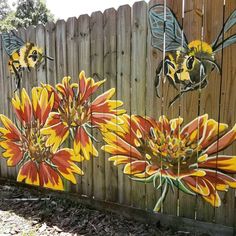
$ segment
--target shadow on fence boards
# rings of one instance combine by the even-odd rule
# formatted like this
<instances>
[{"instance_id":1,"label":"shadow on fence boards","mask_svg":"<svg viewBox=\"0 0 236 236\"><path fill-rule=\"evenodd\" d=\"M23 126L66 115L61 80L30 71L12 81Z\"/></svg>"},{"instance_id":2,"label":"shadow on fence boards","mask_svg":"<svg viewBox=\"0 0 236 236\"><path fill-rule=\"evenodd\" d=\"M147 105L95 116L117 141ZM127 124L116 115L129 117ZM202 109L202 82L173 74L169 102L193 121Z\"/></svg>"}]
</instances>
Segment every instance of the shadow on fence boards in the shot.
<instances>
[{"instance_id":1,"label":"shadow on fence boards","mask_svg":"<svg viewBox=\"0 0 236 236\"><path fill-rule=\"evenodd\" d=\"M43 53L53 58L53 61L46 59L30 70L22 70L15 67L34 60L34 52L25 45L18 45L18 60L10 73L8 66L9 57L4 48L11 47L4 36L1 40L0 57L0 87L1 91L0 110L1 115L0 144L2 149L1 168L1 178L15 180L29 184L57 190L62 190L86 196L92 199L138 208L162 216L168 215L227 226L233 233L236 223L235 177L236 171L236 98L235 94L236 84L235 44L236 22L236 1L230 0L178 0L157 1L137 2L131 7L125 4L116 10L112 8L104 11L72 18L25 29L20 29L9 37L21 38L25 42L32 42L43 49ZM17 75L21 79L20 89L14 92ZM36 50L37 57L42 55Z\"/></svg>"}]
</instances>

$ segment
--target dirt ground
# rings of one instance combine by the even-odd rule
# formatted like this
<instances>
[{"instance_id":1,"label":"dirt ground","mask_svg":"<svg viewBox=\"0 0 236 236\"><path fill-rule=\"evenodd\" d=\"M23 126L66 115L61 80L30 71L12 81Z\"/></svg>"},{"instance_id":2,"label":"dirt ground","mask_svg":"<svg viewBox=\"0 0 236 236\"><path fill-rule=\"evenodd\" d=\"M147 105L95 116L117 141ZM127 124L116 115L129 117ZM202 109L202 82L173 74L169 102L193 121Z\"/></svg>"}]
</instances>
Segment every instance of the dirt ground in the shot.
<instances>
[{"instance_id":1,"label":"dirt ground","mask_svg":"<svg viewBox=\"0 0 236 236\"><path fill-rule=\"evenodd\" d=\"M119 215L98 211L74 202L63 199L59 199L55 197L43 194L33 189L28 189L23 187L7 186L9 185L0 186L0 236L17 235L29 236L42 235L59 235L63 236L76 235L102 235L127 236L140 235L145 236L158 235L192 235L189 233L173 232L169 229L164 229L154 225L143 224L133 220L129 220Z\"/></svg>"}]
</instances>

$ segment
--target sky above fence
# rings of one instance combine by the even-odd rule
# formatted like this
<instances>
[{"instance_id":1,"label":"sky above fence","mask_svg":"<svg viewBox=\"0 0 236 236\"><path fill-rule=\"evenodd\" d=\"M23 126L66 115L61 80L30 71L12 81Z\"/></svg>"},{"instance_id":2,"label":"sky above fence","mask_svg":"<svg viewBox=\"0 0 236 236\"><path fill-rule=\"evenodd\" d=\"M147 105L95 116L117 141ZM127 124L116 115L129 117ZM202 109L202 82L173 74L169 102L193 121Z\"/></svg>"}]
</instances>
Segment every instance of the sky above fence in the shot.
<instances>
[{"instance_id":1,"label":"sky above fence","mask_svg":"<svg viewBox=\"0 0 236 236\"><path fill-rule=\"evenodd\" d=\"M55 16L57 18L62 19L66 19L69 17L78 16L84 14L89 14L89 15L93 12L98 11L102 11L102 12L106 9L113 7L116 9L120 6L123 5L128 4L132 6L132 4L136 1L134 0L112 0L106 1L108 0L90 1L74 0L60 1L60 2L53 0L46 0L47 7L48 7Z\"/></svg>"}]
</instances>

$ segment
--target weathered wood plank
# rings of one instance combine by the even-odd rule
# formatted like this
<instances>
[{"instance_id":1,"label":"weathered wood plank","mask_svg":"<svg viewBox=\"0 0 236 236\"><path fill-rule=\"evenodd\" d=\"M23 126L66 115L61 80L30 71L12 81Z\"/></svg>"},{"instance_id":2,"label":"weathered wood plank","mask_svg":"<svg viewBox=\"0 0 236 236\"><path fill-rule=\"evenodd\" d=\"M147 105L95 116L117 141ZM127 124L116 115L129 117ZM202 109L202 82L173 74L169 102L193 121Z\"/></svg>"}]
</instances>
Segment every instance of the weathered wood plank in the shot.
<instances>
[{"instance_id":1,"label":"weathered wood plank","mask_svg":"<svg viewBox=\"0 0 236 236\"><path fill-rule=\"evenodd\" d=\"M162 99L163 101L161 105L162 105L162 112L161 110L162 115L166 116L169 120L177 118L180 116L183 116L183 99L181 98L175 102L172 106L169 107L170 102L172 101L174 97L178 94L180 90L180 86L178 84L176 89L167 81L164 83L163 79L161 84L162 88ZM164 214L173 215L179 215L179 210L180 204L179 200L180 196L180 191L178 188L174 188L173 191L171 189L169 185L169 190L166 196L166 198L163 204L163 208L162 211ZM182 0L168 0L166 4L174 12L175 16L179 23L182 28ZM162 187L160 192L164 191L164 187ZM181 173L181 170L179 170L179 173ZM162 127L164 133L164 126L163 128ZM176 172L177 177L178 179L178 175ZM165 55L166 57L167 53L167 51Z\"/></svg>"},{"instance_id":2,"label":"weathered wood plank","mask_svg":"<svg viewBox=\"0 0 236 236\"><path fill-rule=\"evenodd\" d=\"M108 90L111 88L116 88L117 83L116 76L117 71L116 66L117 66L116 57L117 53L116 30L117 22L115 9L111 8L106 10L103 15L104 25L104 76L107 80L104 85L104 91ZM106 157L105 166L105 175L106 197L106 201L112 201L116 202L118 199L118 174L117 167L114 166L112 162L109 162ZM112 98L116 100L116 95Z\"/></svg>"},{"instance_id":3,"label":"weathered wood plank","mask_svg":"<svg viewBox=\"0 0 236 236\"><path fill-rule=\"evenodd\" d=\"M10 119L12 120L13 116L11 101L12 97L14 93L13 91L15 90L15 76L11 75L8 66L9 57L3 48L2 60L3 62L2 66L3 78L3 86L4 90L3 93L4 109L4 115L5 115ZM3 175L4 173L6 178L13 179L14 177L14 167L7 167L6 163L7 159L7 157L4 161L3 168L2 170L4 170Z\"/></svg>"},{"instance_id":4,"label":"weathered wood plank","mask_svg":"<svg viewBox=\"0 0 236 236\"><path fill-rule=\"evenodd\" d=\"M38 85L37 75L36 68L31 68L33 69L29 69L31 70L26 72L27 73L28 81L26 85L27 85L27 91L30 92L32 88L33 87ZM29 26L31 27L27 28L26 33L26 41L29 42L36 43L36 30L34 26Z\"/></svg>"},{"instance_id":5,"label":"weathered wood plank","mask_svg":"<svg viewBox=\"0 0 236 236\"><path fill-rule=\"evenodd\" d=\"M79 17L78 22L78 47L79 55L78 54L79 67L78 69L80 73L80 71L84 70L87 77L91 76L90 53L90 17L87 15L83 15ZM80 192L90 197L94 196L93 195L93 158L91 155L91 159L88 161L84 161L81 166L85 174L84 175L80 180L79 192ZM93 130L88 131L92 134Z\"/></svg>"},{"instance_id":6,"label":"weathered wood plank","mask_svg":"<svg viewBox=\"0 0 236 236\"><path fill-rule=\"evenodd\" d=\"M127 5L119 7L117 14L117 99L123 101L124 101L124 109L126 109L127 114L131 114L130 108L131 94L131 79L130 81L131 75L131 6ZM130 205L131 198L130 200L131 193L131 181L128 176L123 174L123 166L118 166L118 202L122 204Z\"/></svg>"},{"instance_id":7,"label":"weathered wood plank","mask_svg":"<svg viewBox=\"0 0 236 236\"><path fill-rule=\"evenodd\" d=\"M183 23L183 29L189 43L194 40L201 40L202 17L196 13L197 11L202 12L202 7L203 1L197 1L185 1L185 11ZM183 117L184 122L183 126L187 124L197 117L200 113L200 106L198 106L198 101L200 90L194 90L196 91L191 91L184 94L180 100L181 102L181 109L180 116ZM196 211L196 202L197 200L195 196L189 195L179 190L179 215L184 217L188 217L194 219ZM187 207L185 207L187 203ZM180 171L181 174L181 168ZM181 12L180 15L181 17ZM197 157L196 160L197 162Z\"/></svg>"},{"instance_id":8,"label":"weathered wood plank","mask_svg":"<svg viewBox=\"0 0 236 236\"><path fill-rule=\"evenodd\" d=\"M0 94L1 98L0 103L0 113L5 115L9 115L7 113L7 92L6 87L9 82L10 79L13 79L8 75L7 64L9 59L4 50L3 45L2 39L0 36L0 41L1 45L0 50L0 59L2 63L1 62L0 69L0 74L1 72L0 79L0 84L1 90ZM3 156L1 155L0 165L1 173L1 177L7 178L7 173L8 169L6 163L6 159L1 157ZM1 150L2 152L2 149Z\"/></svg>"},{"instance_id":9,"label":"weathered wood plank","mask_svg":"<svg viewBox=\"0 0 236 236\"><path fill-rule=\"evenodd\" d=\"M43 54L45 54L45 49L46 45L45 40L45 26L44 26L41 24L36 26L36 42L35 42L37 46L43 50ZM47 62L46 61L47 59L45 58L40 65L35 68L36 69L37 77L38 84L43 83L47 83L46 65Z\"/></svg>"},{"instance_id":10,"label":"weathered wood plank","mask_svg":"<svg viewBox=\"0 0 236 236\"><path fill-rule=\"evenodd\" d=\"M56 59L57 57L56 64L57 78L57 82L61 82L61 81L63 77L68 75L67 72L67 61L66 63L67 56L66 52L67 48L66 43L66 22L63 20L58 20L56 24Z\"/></svg>"},{"instance_id":11,"label":"weathered wood plank","mask_svg":"<svg viewBox=\"0 0 236 236\"><path fill-rule=\"evenodd\" d=\"M79 17L78 22L78 29L77 27L78 35L78 49L79 53L78 58L79 65L78 69L78 73L83 70L85 71L86 77L90 77L90 35L89 24L90 20L88 15L83 15ZM80 185L78 191L90 197L94 196L93 195L93 185L92 174L93 172L92 155L90 161L85 161L80 165L84 172L85 173L83 177L79 177ZM92 136L92 129L90 129L89 132Z\"/></svg>"},{"instance_id":12,"label":"weathered wood plank","mask_svg":"<svg viewBox=\"0 0 236 236\"><path fill-rule=\"evenodd\" d=\"M76 81L78 80L78 45L79 39L77 38L78 36L78 28L77 23L78 25L77 18L73 17L68 19L66 23L66 35L67 39L66 43L67 49L67 60L66 58L67 64L67 74L72 77L73 80Z\"/></svg>"},{"instance_id":13,"label":"weathered wood plank","mask_svg":"<svg viewBox=\"0 0 236 236\"><path fill-rule=\"evenodd\" d=\"M155 119L158 119L161 114L161 99L156 96L156 90L154 84L156 73L156 69L161 61L163 56L161 51L152 47L151 42L151 31L149 23L148 22L147 29L147 44L146 77L146 89L148 96L145 103L146 109L146 115ZM151 183L146 185L146 207L148 211L152 211L155 205L161 194L159 193L162 191L154 189L153 183ZM148 5L148 9L157 4L160 4L164 1L155 0L151 0Z\"/></svg>"},{"instance_id":14,"label":"weathered wood plank","mask_svg":"<svg viewBox=\"0 0 236 236\"><path fill-rule=\"evenodd\" d=\"M131 18L132 33L131 66L131 86L132 90L131 95L131 113L133 114L146 115L146 105L145 107L146 95L145 83L146 77L146 49L147 27L147 4L144 2L136 2L132 7L132 20ZM132 181L132 206L137 207L144 209L146 208L146 188L145 184Z\"/></svg>"},{"instance_id":15,"label":"weathered wood plank","mask_svg":"<svg viewBox=\"0 0 236 236\"><path fill-rule=\"evenodd\" d=\"M215 69L208 78L208 84L206 88L202 89L201 94L201 105L200 110L201 114L207 113L209 117L218 121L218 117L219 111L218 112L219 103L218 105L219 100L220 74ZM204 26L204 41L210 43L214 41L222 27L223 23L223 13L222 9L223 5L223 0L218 0L214 3L219 7L215 8L212 8L212 1L206 0L205 3ZM201 196L197 196L196 217L199 220L211 222L215 222L215 211L214 207L210 205L210 204L203 200ZM216 59L219 64L221 60L221 52L216 53Z\"/></svg>"},{"instance_id":16,"label":"weathered wood plank","mask_svg":"<svg viewBox=\"0 0 236 236\"><path fill-rule=\"evenodd\" d=\"M88 15L83 15L79 17L78 24L78 41L79 49L78 47L79 53L79 72L83 70L85 71L86 77L90 77L90 19ZM81 187L82 193L86 195L87 196L92 197L93 195L93 163L92 156L91 156L89 161L84 161L82 164L82 168L85 174L84 175L81 180ZM93 135L93 131L91 128L89 131L91 135ZM90 101L91 103L91 99L90 97Z\"/></svg>"},{"instance_id":17,"label":"weathered wood plank","mask_svg":"<svg viewBox=\"0 0 236 236\"><path fill-rule=\"evenodd\" d=\"M63 20L58 20L56 24L56 64L57 78L56 83L61 83L62 79L66 76L68 76L67 63L67 47L66 26L66 22ZM71 189L70 190L71 183L68 181L64 179L63 178L63 182L65 191L70 191ZM68 136L68 139L64 142L63 146L66 147L70 146L70 141Z\"/></svg>"},{"instance_id":18,"label":"weathered wood plank","mask_svg":"<svg viewBox=\"0 0 236 236\"><path fill-rule=\"evenodd\" d=\"M78 43L77 32L78 28L77 23L77 19L76 17L72 17L68 19L66 23L66 54L67 56L65 61L67 65L67 75L71 77L73 82L78 82ZM75 192L76 190L76 186L70 183L71 184L66 184L69 189L69 191ZM68 141L68 145L73 148L73 140L71 136ZM78 177L76 177L77 179L78 181Z\"/></svg>"},{"instance_id":19,"label":"weathered wood plank","mask_svg":"<svg viewBox=\"0 0 236 236\"><path fill-rule=\"evenodd\" d=\"M220 117L220 121L229 125L229 129L235 125L236 121L236 95L234 91L236 84L235 78L236 72L236 66L234 60L235 55L236 51L236 46L235 44L225 48L221 54L221 60L223 60L222 73L222 88L221 95L219 91L219 96L221 96ZM229 191L225 192L221 194L222 200L221 206L215 209L215 220L216 224L233 225L236 223L235 215L236 199L235 190L230 188ZM225 12L225 21L231 13L236 9L236 1L226 1ZM235 155L236 151L236 145L234 144L222 152L225 155ZM228 37L231 35L236 33L236 27L234 26L228 33L224 35L224 38ZM222 11L223 14L223 9L219 8L218 7L218 11ZM221 27L217 27L218 33ZM236 175L232 176L236 178Z\"/></svg>"},{"instance_id":20,"label":"weathered wood plank","mask_svg":"<svg viewBox=\"0 0 236 236\"><path fill-rule=\"evenodd\" d=\"M46 60L46 64L47 82L51 85L55 85L57 81L57 74L56 67L57 63L56 50L56 25L52 22L48 22L45 27L45 34L46 46L45 51L46 55L52 57L54 61Z\"/></svg>"}]
</instances>

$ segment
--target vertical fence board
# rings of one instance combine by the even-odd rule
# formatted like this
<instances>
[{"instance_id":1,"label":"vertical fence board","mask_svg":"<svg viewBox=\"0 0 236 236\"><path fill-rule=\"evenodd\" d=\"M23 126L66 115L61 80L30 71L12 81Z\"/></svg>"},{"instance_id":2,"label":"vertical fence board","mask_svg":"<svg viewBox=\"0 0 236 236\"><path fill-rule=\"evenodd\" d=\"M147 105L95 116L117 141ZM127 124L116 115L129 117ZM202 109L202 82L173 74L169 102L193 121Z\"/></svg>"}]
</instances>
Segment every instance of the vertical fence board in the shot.
<instances>
[{"instance_id":1,"label":"vertical fence board","mask_svg":"<svg viewBox=\"0 0 236 236\"><path fill-rule=\"evenodd\" d=\"M111 88L116 88L117 81L116 80L116 56L117 52L116 37L116 11L112 8L106 10L103 15L104 25L104 76L107 80L104 86L104 91L108 90ZM108 161L108 158L106 158L105 164L105 168L106 176L105 174L106 196L106 201L118 201L118 194L117 190L118 186L118 176L117 167L113 166L113 163ZM115 94L112 99L117 98Z\"/></svg>"},{"instance_id":2,"label":"vertical fence board","mask_svg":"<svg viewBox=\"0 0 236 236\"><path fill-rule=\"evenodd\" d=\"M100 12L94 12L91 16L90 29L91 27L91 74L96 81L103 79L103 69L104 71L103 64L103 14ZM98 129L93 129L93 133L94 137L99 141L97 143L93 142L98 152L98 157L94 157L93 162L93 180L96 184L93 186L94 190L94 197L97 199L105 199L105 193L106 195L105 188L105 153L101 150L102 142L101 144L102 138ZM103 92L103 87L102 85L94 95L93 100Z\"/></svg>"},{"instance_id":3,"label":"vertical fence board","mask_svg":"<svg viewBox=\"0 0 236 236\"><path fill-rule=\"evenodd\" d=\"M28 93L31 89L31 88L38 85L37 77L37 73L35 68L31 68L33 69L29 69L31 70L27 72L28 76L27 76L28 78L27 89ZM29 26L31 27L27 28L26 33L26 39L27 41L25 42L34 42L32 43L36 42L36 30L34 26Z\"/></svg>"},{"instance_id":4,"label":"vertical fence board","mask_svg":"<svg viewBox=\"0 0 236 236\"><path fill-rule=\"evenodd\" d=\"M117 99L124 102L124 109L126 109L127 114L131 114L130 108L131 94L131 83L130 79L131 71L131 61L130 63L131 55L131 9L129 5L125 5L118 8L117 14ZM130 195L131 181L128 176L123 174L123 166L118 166L118 200L120 204L130 205Z\"/></svg>"},{"instance_id":5,"label":"vertical fence board","mask_svg":"<svg viewBox=\"0 0 236 236\"><path fill-rule=\"evenodd\" d=\"M13 91L15 88L12 90L12 84L15 84L15 78L12 74L11 76L8 67L8 65L9 57L5 51L6 50L3 50L2 59L3 63L2 67L3 77L2 75L3 81L3 87L4 91L2 91L3 93L4 109L4 115L5 115L11 119L12 119L11 98L13 94ZM7 157L2 164L2 172L4 177L8 178L12 178L12 167L7 167L6 161L7 163Z\"/></svg>"},{"instance_id":6,"label":"vertical fence board","mask_svg":"<svg viewBox=\"0 0 236 236\"><path fill-rule=\"evenodd\" d=\"M145 85L146 85L145 78L146 80L146 48L147 26L147 4L144 2L135 2L132 8L132 17L131 21L132 29L132 38L131 70L131 113L133 114L146 115L145 101L146 101ZM132 181L132 205L135 207L139 207L145 210L146 206L146 188L145 184Z\"/></svg>"},{"instance_id":7,"label":"vertical fence board","mask_svg":"<svg viewBox=\"0 0 236 236\"><path fill-rule=\"evenodd\" d=\"M78 31L77 22L77 18L75 17L71 17L70 19L69 17L66 23L66 52L67 58L66 56L67 68L67 75L71 77L73 82L77 82L78 80L78 46L77 29ZM76 186L70 183L71 184L68 184L69 191L75 192L76 190ZM70 136L69 142L69 146L73 148L73 141L71 137ZM79 177L76 176L77 181Z\"/></svg>"},{"instance_id":8,"label":"vertical fence board","mask_svg":"<svg viewBox=\"0 0 236 236\"><path fill-rule=\"evenodd\" d=\"M201 31L202 17L196 13L197 11L202 12L202 7L203 1L197 1L185 1L185 10L183 26L184 32L187 38L189 43L194 40L201 40ZM182 100L181 116L184 120L184 126L190 122L197 117L200 112L198 105L199 90L197 90L188 92L184 94L180 100ZM180 215L185 217L195 219L196 201L196 197L191 195L186 194L179 190L179 195ZM188 207L184 207L187 203Z\"/></svg>"},{"instance_id":9,"label":"vertical fence board","mask_svg":"<svg viewBox=\"0 0 236 236\"><path fill-rule=\"evenodd\" d=\"M90 19L88 15L83 15L79 17L78 22L78 48L79 54L78 58L79 62L79 72L83 70L85 71L87 77L91 76L90 55ZM86 195L92 197L93 195L93 163L92 158L94 157L91 157L90 161L83 162L82 164L82 168L85 174L84 175L81 179L81 192Z\"/></svg>"},{"instance_id":10,"label":"vertical fence board","mask_svg":"<svg viewBox=\"0 0 236 236\"><path fill-rule=\"evenodd\" d=\"M154 85L155 71L163 56L163 52L151 46L151 34L148 21L148 9L155 4L163 4L165 0L151 0L148 5L144 2L136 2L131 9L129 5L121 6L117 11L108 8L104 13L94 12L91 16L83 15L78 18L69 18L67 22L60 20L55 24L47 22L46 26L40 25L26 29L19 29L16 33L26 42L32 42L41 47L46 55L53 57L54 61L45 59L38 67L23 71L21 84L30 95L32 87L37 85L41 82L53 85L61 81L63 77L69 75L74 81L78 81L78 75L81 70L85 71L87 77L91 76L97 81L106 77L106 81L91 98L90 103L103 92L111 88L116 88L116 94L112 99L118 99L123 101L128 114L135 114L152 117L158 119L160 115L165 115L170 120L179 116L183 117L183 127L198 116L207 113L211 119L225 123L229 125L230 130L236 122L236 96L234 96L236 68L234 61L236 45L232 45L216 53L216 59L219 65L223 57L222 78L214 69L208 78L209 84L205 89L185 93L173 106L168 107L169 103L178 92L169 82L161 82L160 92L163 96L163 101L156 96ZM73 187L66 182L66 190L83 194L96 199L116 202L151 211L154 207L161 194L162 190L156 191L152 184L145 184L132 181L128 176L123 174L123 166L113 166L113 163L107 160L111 156L100 149L103 144L102 137L98 129L94 128L89 131L99 142L92 141L100 156L78 164L84 171L86 175L76 177L78 184ZM218 208L214 208L200 196L190 196L174 187L174 194L170 188L163 204L163 214L178 215L193 219L231 226L236 226L235 214L236 204L235 190L230 188L227 192L219 192L223 204ZM211 45L223 25L223 0L185 0L185 16L183 24L183 28L189 42L201 38L201 10L205 3L203 40ZM7 63L9 58L5 52L0 38L0 87L1 93L0 112L15 120L11 104L15 83L9 74ZM0 158L0 173L3 178L16 178L19 167L7 168L6 159ZM182 0L167 0L167 6L173 11L181 25ZM232 0L226 0L226 11L225 20L236 7L236 2ZM234 143L220 154L231 155L236 153L236 147ZM236 30L234 26L226 36L232 35ZM220 95L220 84L222 79L222 90ZM221 108L218 101L221 96ZM64 145L72 144L71 140ZM200 104L198 102L200 92Z\"/></svg>"},{"instance_id":11,"label":"vertical fence board","mask_svg":"<svg viewBox=\"0 0 236 236\"><path fill-rule=\"evenodd\" d=\"M77 32L78 28L77 23L77 19L74 17L70 18L69 18L66 23L66 29L67 33L66 35L67 39L66 43L67 49L67 74L72 77L73 82L74 81L78 81L78 43L79 39L77 38L78 34Z\"/></svg>"},{"instance_id":12,"label":"vertical fence board","mask_svg":"<svg viewBox=\"0 0 236 236\"><path fill-rule=\"evenodd\" d=\"M161 114L161 99L156 96L156 90L154 86L154 83L156 75L156 69L161 61L162 59L163 53L159 50L151 46L151 32L150 27L148 22L147 29L147 50L146 71L146 84L147 98L145 102L146 111L146 115L155 119L159 119L158 118ZM147 206L146 207L148 211L152 211L158 199L161 195L160 192L162 191L155 189L152 182L146 185L146 187L147 192L146 193L146 202ZM157 4L159 4L163 2L164 1L156 0L151 0L148 5L148 9Z\"/></svg>"},{"instance_id":13,"label":"vertical fence board","mask_svg":"<svg viewBox=\"0 0 236 236\"><path fill-rule=\"evenodd\" d=\"M56 61L57 81L56 82L61 84L63 77L68 76L67 63L67 46L66 42L67 42L66 22L63 20L58 20L56 24L56 56L57 60ZM68 180L63 179L63 183L65 191L70 191L70 187L71 185ZM70 146L70 142L68 138L64 143L63 145L66 146Z\"/></svg>"},{"instance_id":14,"label":"vertical fence board","mask_svg":"<svg viewBox=\"0 0 236 236\"><path fill-rule=\"evenodd\" d=\"M103 15L100 11L92 13L91 18L90 24L91 36L91 74L96 81L102 79L104 74L103 61L104 61L103 54L104 47L103 42ZM97 142L93 142L98 152L98 157L94 157L93 162L93 180L95 184L93 185L94 191L94 195L95 199L99 199L100 200L105 199L105 153L101 150L102 142L102 138L100 134L98 129L93 129L93 133L94 137L99 141ZM103 87L102 85L94 95L93 100L97 96L103 92Z\"/></svg>"},{"instance_id":15,"label":"vertical fence board","mask_svg":"<svg viewBox=\"0 0 236 236\"><path fill-rule=\"evenodd\" d=\"M36 26L36 45L43 50L43 54L45 54L45 49L46 45L45 40L45 27L41 24ZM44 58L41 64L35 68L37 74L37 78L38 84L43 83L47 83L46 65L47 62L45 61L48 59Z\"/></svg>"},{"instance_id":16,"label":"vertical fence board","mask_svg":"<svg viewBox=\"0 0 236 236\"><path fill-rule=\"evenodd\" d=\"M219 101L220 79L220 74L215 69L208 78L208 84L206 88L202 89L201 94L201 114L207 113L210 119L214 119L218 122L219 106ZM223 22L222 23L223 15L223 0L218 0L214 3L219 7L215 8L212 8L212 1L205 0L205 4L204 27L204 40L209 43L213 42L217 36L221 29ZM210 204L205 201L199 196L197 196L197 219L210 222L215 222L215 209ZM221 59L221 53L220 51L216 53L216 60L220 65Z\"/></svg>"},{"instance_id":17,"label":"vertical fence board","mask_svg":"<svg viewBox=\"0 0 236 236\"><path fill-rule=\"evenodd\" d=\"M162 115L166 116L169 120L177 118L180 116L183 116L182 111L183 103L183 99L181 98L177 100L176 101L172 106L169 106L170 103L177 94L178 94L180 90L180 86L178 84L177 87L179 89L175 89L167 80L164 84L163 80L161 86L163 86L162 97L163 95L162 110ZM168 194L167 192L166 198L163 204L163 213L171 215L179 215L179 205L180 191L178 188L174 188L172 192L171 187L169 187ZM182 0L168 0L167 2L167 6L174 12L175 16L179 23L182 28ZM160 192L164 191L163 190L163 186ZM165 57L167 55L167 51L166 53ZM175 174L178 176L177 172ZM162 129L163 129L164 132L164 126ZM180 172L181 174L181 170L180 168Z\"/></svg>"},{"instance_id":18,"label":"vertical fence board","mask_svg":"<svg viewBox=\"0 0 236 236\"><path fill-rule=\"evenodd\" d=\"M52 57L53 59L53 61L49 60L46 60L46 64L47 82L52 86L56 84L57 80L56 65L57 65L56 48L56 32L55 34L56 27L54 23L52 22L48 22L45 27L45 34L46 46L45 51L46 55Z\"/></svg>"},{"instance_id":19,"label":"vertical fence board","mask_svg":"<svg viewBox=\"0 0 236 236\"><path fill-rule=\"evenodd\" d=\"M61 82L61 81L63 77L68 75L67 72L67 64L66 60L67 56L66 51L66 24L64 20L58 20L56 24L56 58L57 58L56 62L57 78L57 82Z\"/></svg>"},{"instance_id":20,"label":"vertical fence board","mask_svg":"<svg viewBox=\"0 0 236 236\"><path fill-rule=\"evenodd\" d=\"M1 77L0 75L1 97L0 105L1 109L1 114L7 115L7 110L6 112L7 106L6 100L7 101L6 97L7 95L6 90L6 86L10 79L11 79L7 73L7 68L8 59L9 59L4 51L2 40L2 38L0 38L1 45L0 50L0 59L2 62L0 68ZM7 178L7 169L6 160L5 158L1 158L0 164L1 172L1 177L6 178Z\"/></svg>"},{"instance_id":21,"label":"vertical fence board","mask_svg":"<svg viewBox=\"0 0 236 236\"><path fill-rule=\"evenodd\" d=\"M236 98L235 94L234 89L236 85L235 77L236 73L236 66L234 60L235 55L236 45L234 44L223 49L223 54L221 54L221 60L223 56L222 79L221 104L220 121L229 125L229 130L233 127L236 122ZM235 189L229 189L228 191L220 194L222 200L221 207L214 209L216 210L215 215L215 222L219 224L229 225L229 226L234 224L235 210ZM227 0L225 8L225 21L232 12L236 7L236 2ZM236 151L236 144L232 145L222 152L225 155L235 155ZM231 35L236 33L236 27L233 27L228 33L224 35L224 38L228 37ZM223 12L224 9L218 8L218 10ZM218 33L221 27L217 27L217 31ZM236 175L232 175L232 177L236 177Z\"/></svg>"}]
</instances>

